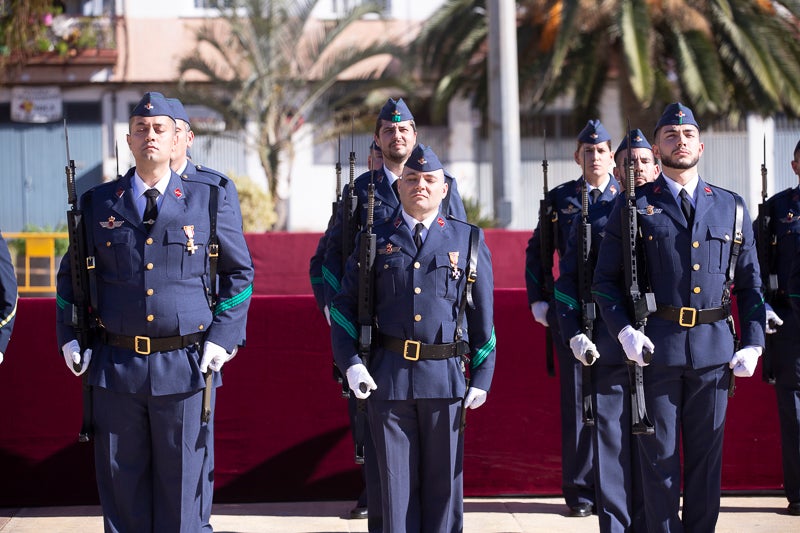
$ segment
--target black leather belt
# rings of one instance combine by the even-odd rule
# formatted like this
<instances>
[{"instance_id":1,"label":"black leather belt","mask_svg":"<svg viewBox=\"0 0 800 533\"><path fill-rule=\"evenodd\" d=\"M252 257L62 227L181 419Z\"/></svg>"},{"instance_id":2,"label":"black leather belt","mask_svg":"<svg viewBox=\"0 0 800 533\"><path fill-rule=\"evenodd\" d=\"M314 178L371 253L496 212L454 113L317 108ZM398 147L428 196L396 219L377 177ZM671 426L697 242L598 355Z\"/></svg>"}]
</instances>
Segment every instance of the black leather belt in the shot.
<instances>
[{"instance_id":1,"label":"black leather belt","mask_svg":"<svg viewBox=\"0 0 800 533\"><path fill-rule=\"evenodd\" d=\"M463 341L445 344L425 344L418 341L401 339L386 335L381 334L379 341L381 346L386 349L402 354L404 358L411 361L424 360L445 359L455 357L469 353L469 347L467 343Z\"/></svg>"},{"instance_id":2,"label":"black leather belt","mask_svg":"<svg viewBox=\"0 0 800 533\"><path fill-rule=\"evenodd\" d=\"M182 336L163 337L129 336L113 334L103 329L101 332L101 339L105 344L116 347L132 350L139 354L146 355L153 353L170 351L184 348L202 341L204 334L200 332Z\"/></svg>"},{"instance_id":3,"label":"black leather belt","mask_svg":"<svg viewBox=\"0 0 800 533\"><path fill-rule=\"evenodd\" d=\"M657 317L675 322L682 326L690 328L698 324L707 324L727 319L730 313L728 308L724 307L720 307L705 309L697 309L690 307L676 307L659 304L656 311L653 315Z\"/></svg>"}]
</instances>

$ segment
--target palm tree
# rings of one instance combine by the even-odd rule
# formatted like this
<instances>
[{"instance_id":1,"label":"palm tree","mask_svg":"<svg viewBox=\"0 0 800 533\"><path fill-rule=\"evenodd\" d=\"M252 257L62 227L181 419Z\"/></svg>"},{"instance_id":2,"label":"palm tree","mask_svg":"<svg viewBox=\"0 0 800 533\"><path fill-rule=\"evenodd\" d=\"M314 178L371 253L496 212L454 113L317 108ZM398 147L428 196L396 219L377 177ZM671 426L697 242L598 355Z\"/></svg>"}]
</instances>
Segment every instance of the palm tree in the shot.
<instances>
[{"instance_id":1,"label":"palm tree","mask_svg":"<svg viewBox=\"0 0 800 533\"><path fill-rule=\"evenodd\" d=\"M580 120L597 116L600 97L607 84L618 83L622 113L638 123L653 123L666 102L681 99L704 118L737 117L742 113L753 112L765 115L781 112L791 116L800 116L800 87L795 82L800 76L800 4L795 0L709 0L705 2L637 0L518 0L518 35L521 107L536 111L566 93L572 96L575 115ZM486 20L476 14L485 10L485 0L449 0L441 10L449 15L433 18L423 32L418 49L434 79L441 79L434 96L447 100L459 91L476 96L479 104L485 99L486 43ZM448 39L451 29L461 36L460 40ZM444 105L434 99L434 110Z\"/></svg>"},{"instance_id":2,"label":"palm tree","mask_svg":"<svg viewBox=\"0 0 800 533\"><path fill-rule=\"evenodd\" d=\"M288 186L293 158L293 135L311 113L320 112L357 105L372 89L398 83L377 68L362 70L359 91L343 91L336 85L340 74L347 69L382 54L399 55L399 49L382 36L373 42L340 47L338 39L346 39L344 34L351 25L368 14L380 14L376 4L362 4L349 11L344 17L334 21L313 20L310 15L319 0L239 0L216 3L220 5L234 4L235 8L221 9L222 18L203 26L197 33L197 47L180 62L181 79L179 93L187 103L201 103L223 115L228 128L245 133L249 145L256 150L267 178L269 191L275 204L278 220L272 229L285 229ZM206 81L197 83L198 76Z\"/></svg>"}]
</instances>

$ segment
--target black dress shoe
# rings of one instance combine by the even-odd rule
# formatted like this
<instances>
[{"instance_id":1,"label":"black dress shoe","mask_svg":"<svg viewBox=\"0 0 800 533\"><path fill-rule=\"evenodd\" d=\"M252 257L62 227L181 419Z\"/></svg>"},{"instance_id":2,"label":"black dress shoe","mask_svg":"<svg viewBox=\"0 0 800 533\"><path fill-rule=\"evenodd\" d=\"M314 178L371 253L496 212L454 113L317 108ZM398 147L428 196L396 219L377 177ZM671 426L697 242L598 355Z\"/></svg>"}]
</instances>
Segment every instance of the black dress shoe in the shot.
<instances>
[{"instance_id":1,"label":"black dress shoe","mask_svg":"<svg viewBox=\"0 0 800 533\"><path fill-rule=\"evenodd\" d=\"M350 519L368 519L368 507L361 507L357 506L350 510Z\"/></svg>"},{"instance_id":2,"label":"black dress shoe","mask_svg":"<svg viewBox=\"0 0 800 533\"><path fill-rule=\"evenodd\" d=\"M571 506L568 515L570 517L586 517L591 516L592 512L592 505L588 503L581 503L574 506Z\"/></svg>"},{"instance_id":3,"label":"black dress shoe","mask_svg":"<svg viewBox=\"0 0 800 533\"><path fill-rule=\"evenodd\" d=\"M788 505L787 509L787 513L790 515L796 516L800 516L800 502L793 502Z\"/></svg>"}]
</instances>

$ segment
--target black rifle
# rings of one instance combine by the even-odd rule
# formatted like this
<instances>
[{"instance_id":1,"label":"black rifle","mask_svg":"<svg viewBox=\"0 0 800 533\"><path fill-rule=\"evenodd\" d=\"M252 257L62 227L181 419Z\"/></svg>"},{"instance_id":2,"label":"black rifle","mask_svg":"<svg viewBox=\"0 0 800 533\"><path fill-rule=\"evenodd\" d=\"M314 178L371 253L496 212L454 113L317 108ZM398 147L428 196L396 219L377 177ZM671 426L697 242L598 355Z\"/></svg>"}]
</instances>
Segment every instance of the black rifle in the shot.
<instances>
[{"instance_id":1,"label":"black rifle","mask_svg":"<svg viewBox=\"0 0 800 533\"><path fill-rule=\"evenodd\" d=\"M765 302L772 305L778 290L778 283L775 268L775 252L777 241L777 237L771 229L771 210L767 198L766 138L764 139L763 160L761 167L762 190L761 192L762 200L758 207L757 242L757 255L764 285L764 294ZM771 335L767 334L765 342L766 345L762 359L762 380L770 384L776 384L771 359L772 344ZM773 320L767 325L773 329L778 326Z\"/></svg>"},{"instance_id":2,"label":"black rifle","mask_svg":"<svg viewBox=\"0 0 800 533\"><path fill-rule=\"evenodd\" d=\"M336 182L335 199L332 203L332 208L331 217L329 221L328 228L332 225L336 219L342 200L342 168L340 160L341 152L341 133L338 137L337 159L335 166ZM333 378L341 387L341 397L348 398L350 393L346 378L342 374L334 359L332 367ZM352 184L349 186L352 188Z\"/></svg>"},{"instance_id":3,"label":"black rifle","mask_svg":"<svg viewBox=\"0 0 800 533\"><path fill-rule=\"evenodd\" d=\"M625 285L628 291L630 308L633 316L633 327L643 333L648 315L656 311L655 293L649 292L642 293L640 287L639 250L637 246L638 224L635 190L635 180L632 156L630 133L630 125L628 125L628 148L625 166L627 181L624 202L621 209L622 235ZM631 384L632 433L636 435L654 435L654 427L647 415L644 395L642 367L629 360L629 369ZM649 364L653 356L650 350L644 347L642 355L644 362Z\"/></svg>"},{"instance_id":4,"label":"black rifle","mask_svg":"<svg viewBox=\"0 0 800 533\"><path fill-rule=\"evenodd\" d=\"M374 262L376 254L376 236L373 232L375 186L372 177L372 172L368 192L367 218L364 230L360 235L359 253L358 312L359 338L358 353L365 366L369 367L369 358L373 341L374 305ZM354 438L355 442L355 463L364 464L364 446L366 435L366 400L358 399L357 404ZM366 383L359 383L361 392L366 392Z\"/></svg>"},{"instance_id":5,"label":"black rifle","mask_svg":"<svg viewBox=\"0 0 800 533\"><path fill-rule=\"evenodd\" d=\"M78 205L75 180L75 167L74 160L70 159L67 125L65 118L64 124L67 164L65 168L68 200L70 208L67 212L67 218L69 245L69 256L71 271L71 282L73 294L73 303L67 305L64 310L65 323L73 328L80 350L86 350L91 344L95 323L92 313L92 293L90 271L94 269L94 256L89 256L83 214ZM82 379L83 399L83 419L78 442L89 442L92 432L92 408L91 387L85 372ZM82 365L82 361L73 364L74 372L80 372Z\"/></svg>"},{"instance_id":6,"label":"black rifle","mask_svg":"<svg viewBox=\"0 0 800 533\"><path fill-rule=\"evenodd\" d=\"M356 236L359 230L359 224L358 199L355 190L355 164L356 158L354 148L354 126L351 125L351 150L349 156L349 189L347 197L343 198L342 211L342 272L344 272L346 263L354 248Z\"/></svg>"},{"instance_id":7,"label":"black rifle","mask_svg":"<svg viewBox=\"0 0 800 533\"><path fill-rule=\"evenodd\" d=\"M542 300L550 302L554 294L553 258L556 244L555 239L557 232L555 228L557 217L551 200L549 196L548 183L548 162L546 152L546 130L544 136L544 157L542 162L543 172L543 197L540 202L539 215L539 231L540 259L542 270ZM545 350L547 374L555 377L554 352L552 330L548 326L545 330Z\"/></svg>"},{"instance_id":8,"label":"black rifle","mask_svg":"<svg viewBox=\"0 0 800 533\"><path fill-rule=\"evenodd\" d=\"M596 318L596 309L591 292L591 288L593 268L591 257L592 227L588 216L588 184L584 165L584 181L582 189L581 200L582 207L581 211L580 232L577 239L578 281L578 303L580 307L581 319L581 332L592 340L594 322ZM593 350L587 350L584 355L587 364L582 366L583 423L589 427L595 424L593 411L591 393L591 365L597 356Z\"/></svg>"}]
</instances>

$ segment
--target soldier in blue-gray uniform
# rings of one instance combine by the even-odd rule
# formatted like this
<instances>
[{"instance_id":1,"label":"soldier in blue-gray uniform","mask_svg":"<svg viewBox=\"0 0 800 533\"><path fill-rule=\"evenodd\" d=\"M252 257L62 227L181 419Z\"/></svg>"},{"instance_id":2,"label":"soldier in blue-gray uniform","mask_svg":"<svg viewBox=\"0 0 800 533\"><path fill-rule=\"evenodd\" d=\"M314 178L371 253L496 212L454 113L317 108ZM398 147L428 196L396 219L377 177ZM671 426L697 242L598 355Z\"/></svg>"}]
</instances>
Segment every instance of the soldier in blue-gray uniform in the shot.
<instances>
[{"instance_id":1,"label":"soldier in blue-gray uniform","mask_svg":"<svg viewBox=\"0 0 800 533\"><path fill-rule=\"evenodd\" d=\"M555 216L553 221L540 221L528 243L526 251L525 277L529 304L535 320L544 326L553 328L553 344L559 364L562 451L562 492L569 509L569 516L586 517L591 515L595 504L594 448L591 428L583 424L582 395L582 365L576 360L559 327L554 299L548 300L544 293L541 254L541 227L543 223L553 225L554 247L560 259L577 235L573 230L579 219L575 217L581 212L581 192L585 182L589 184L590 210L596 213L606 213L620 192L619 184L609 173L613 160L609 134L600 120L589 120L578 136L574 159L584 173L581 178L565 183L548 192Z\"/></svg>"},{"instance_id":2,"label":"soldier in blue-gray uniform","mask_svg":"<svg viewBox=\"0 0 800 533\"><path fill-rule=\"evenodd\" d=\"M575 358L583 364L587 363L586 352L591 349L596 356L593 361L591 389L594 419L594 426L596 510L601 532L646 531L639 478L637 439L631 435L630 381L627 360L617 340L610 335L600 316L595 320L591 339L582 332L579 299L578 253L577 238L582 237L578 229L580 221L576 220L566 251L559 264L560 276L555 285L559 326L565 343L571 348ZM629 145L634 163L635 178L640 185L655 179L656 169L651 146L640 130L631 130L615 150L617 177L623 179ZM614 202L589 205L589 217L592 233L590 258L587 264L590 281L597 259L597 253L605 231L605 227ZM625 190L620 181L618 191Z\"/></svg>"},{"instance_id":3,"label":"soldier in blue-gray uniform","mask_svg":"<svg viewBox=\"0 0 800 533\"><path fill-rule=\"evenodd\" d=\"M193 162L190 155L190 151L195 137L188 114L181 101L176 98L166 98L172 108L175 121L177 142L172 155L170 165L171 169L185 181L196 181L213 185L219 187L219 193L225 196L224 200L232 209L239 225L238 227L243 227L237 189L233 181L220 172L202 165ZM203 527L210 529L210 519L212 508L214 484L214 438L207 441L202 474L203 484L203 493L202 498L203 506L202 513ZM213 435L214 431L214 411L216 399L216 388L212 388L211 393L211 416L208 422L209 433ZM231 359L235 356L239 345L243 346L246 340L243 336L231 354Z\"/></svg>"},{"instance_id":4,"label":"soldier in blue-gray uniform","mask_svg":"<svg viewBox=\"0 0 800 533\"><path fill-rule=\"evenodd\" d=\"M12 332L16 315L18 295L16 277L8 247L6 242L0 233L0 363L2 363Z\"/></svg>"},{"instance_id":5,"label":"soldier in blue-gray uniform","mask_svg":"<svg viewBox=\"0 0 800 533\"><path fill-rule=\"evenodd\" d=\"M241 219L241 214L238 193L234 181L221 172L193 162L190 153L195 136L191 126L188 114L180 100L176 98L166 98L172 107L176 123L176 135L178 139L171 163L171 168L184 180L207 182L219 186L226 196L229 204L236 209L237 216Z\"/></svg>"},{"instance_id":6,"label":"soldier in blue-gray uniform","mask_svg":"<svg viewBox=\"0 0 800 533\"><path fill-rule=\"evenodd\" d=\"M344 186L340 205L334 218L322 238L325 250L322 262L318 266L318 258L312 258L311 273L312 281L320 275L323 281L322 289L314 288L314 294L323 294L324 302L320 305L329 322L328 310L332 299L340 289L344 263L347 259L343 254L343 241L347 239L354 240L357 234L366 224L368 183L373 182L375 186L374 221L379 222L388 220L400 204L394 184L402 173L404 164L417 143L417 130L413 115L402 98L397 100L389 98L380 111L376 122L373 142L381 154L383 163L378 169L368 171L355 178L353 187L356 198L355 223L352 230L344 226L344 212L349 206L350 187L349 183ZM442 211L446 215L451 215L466 221L466 213L454 179L445 173L448 193L443 201ZM367 438L365 454L365 473L367 488L367 504L369 504L369 494L375 494L376 499L380 491L375 485L376 479L368 456L372 442ZM359 505L351 511L351 516L364 518L363 497L359 497ZM380 519L375 517L380 511L373 508L370 530L379 530ZM351 400L350 405L351 416L354 406ZM346 235L352 231L356 232L351 235Z\"/></svg>"},{"instance_id":7,"label":"soldier in blue-gray uniform","mask_svg":"<svg viewBox=\"0 0 800 533\"><path fill-rule=\"evenodd\" d=\"M611 334L618 338L628 359L643 367L645 404L656 435L638 438L647 531L713 531L719 514L723 433L731 375L752 376L764 345L764 308L753 233L746 206L740 196L701 180L696 167L703 150L699 128L691 110L678 102L668 105L655 128L653 149L663 171L655 181L635 188L642 253L658 310L649 316L644 333L633 327L623 273L623 251L619 202L607 222L594 276L593 293ZM735 343L730 324L729 281L737 298L740 344ZM737 238L735 220L740 207L742 241ZM652 351L652 362L646 365L643 350ZM684 488L682 516L680 511L681 481ZM681 440L684 470L681 476Z\"/></svg>"},{"instance_id":8,"label":"soldier in blue-gray uniform","mask_svg":"<svg viewBox=\"0 0 800 533\"><path fill-rule=\"evenodd\" d=\"M365 463L361 468L362 478L364 482L364 486L359 495L355 506L350 511L350 517L356 519L369 518L370 522L369 527L370 531L380 531L380 504L376 505L369 514L367 485L374 485L372 490L377 501L380 495L379 480L377 471L373 461L374 457L365 458ZM322 274L322 263L324 258L327 235L327 231L320 239L316 250L310 261L309 271L312 289L318 308L324 315L330 326L330 318L325 298L325 290ZM383 168L383 159L381 150L373 140L370 146L370 150L367 162L368 169L379 171ZM348 412L355 441L356 398L351 394L348 398ZM365 443L366 450L372 450L371 439L366 434ZM338 379L344 379L337 371L334 376ZM333 214L329 222L329 229L334 220Z\"/></svg>"},{"instance_id":9,"label":"soldier in blue-gray uniform","mask_svg":"<svg viewBox=\"0 0 800 533\"><path fill-rule=\"evenodd\" d=\"M375 257L373 343L368 362L357 356L358 250L349 258L341 289L331 305L332 339L335 359L357 398L367 398L367 411L381 477L384 532L417 531L458 532L463 529L463 434L459 431L463 409L480 407L486 399L495 365L495 336L493 322L493 284L491 258L481 230L462 221L445 217L439 207L448 190L438 158L430 148L419 144L409 158L397 187L402 206L390 219L375 226L377 253ZM474 306L466 303L470 259L476 259L477 278L469 285ZM468 385L465 372L472 378ZM474 232L474 246L469 246Z\"/></svg>"},{"instance_id":10,"label":"soldier in blue-gray uniform","mask_svg":"<svg viewBox=\"0 0 800 533\"><path fill-rule=\"evenodd\" d=\"M367 188L371 180L375 182L375 203L374 218L377 223L389 219L400 203L393 185L403 171L403 166L417 142L417 131L413 115L401 97L396 101L390 98L382 108L376 121L374 140L382 152L384 164L380 171L367 171L354 180L355 194L357 198L356 217L356 230L363 228L366 222ZM344 186L342 197L343 201L331 226L325 234L326 250L321 272L325 283L325 299L328 306L340 287L344 262L347 258L342 258L342 242L347 229L343 227L343 214L350 191L349 183ZM445 173L449 191L443 202L444 216L451 215L461 220L466 220L466 212L457 189L456 180ZM355 238L354 234L348 238Z\"/></svg>"},{"instance_id":11,"label":"soldier in blue-gray uniform","mask_svg":"<svg viewBox=\"0 0 800 533\"><path fill-rule=\"evenodd\" d=\"M800 517L800 349L800 262L797 258L800 251L800 189L796 186L777 193L767 201L766 212L769 217L768 243L774 239L775 245L771 246L772 256L769 265L762 265L762 279L773 273L777 279L776 293L770 297L771 307L767 307L766 333L770 335L769 355L774 376L780 426L784 489L788 502L787 513ZM800 177L800 141L794 150L791 166L794 173ZM761 220L757 219L755 226L759 226Z\"/></svg>"},{"instance_id":12,"label":"soldier in blue-gray uniform","mask_svg":"<svg viewBox=\"0 0 800 533\"><path fill-rule=\"evenodd\" d=\"M253 269L237 210L217 185L180 179L168 166L177 141L172 106L160 93L146 93L131 115L127 140L136 162L135 173L91 189L81 199L89 255L94 258L97 298L95 312L99 325L91 346L79 346L64 314L73 300L68 256L62 260L57 279L57 336L67 365L77 376L88 371L88 382L93 388L95 467L106 532L147 531L211 531L202 516L206 497L204 472L207 444L213 437L212 428L201 421L205 371L213 371L214 387L221 384L220 370L245 337L246 317L252 291ZM211 209L216 212L216 236L221 247L217 264L218 300L210 309L209 249ZM73 370L73 363L81 363L80 371Z\"/></svg>"}]
</instances>

